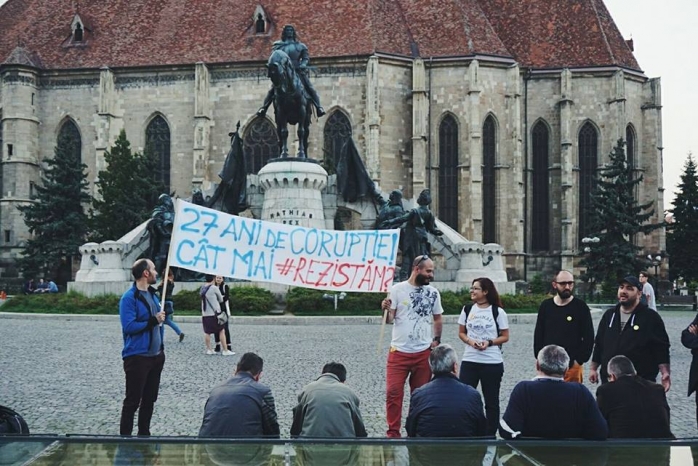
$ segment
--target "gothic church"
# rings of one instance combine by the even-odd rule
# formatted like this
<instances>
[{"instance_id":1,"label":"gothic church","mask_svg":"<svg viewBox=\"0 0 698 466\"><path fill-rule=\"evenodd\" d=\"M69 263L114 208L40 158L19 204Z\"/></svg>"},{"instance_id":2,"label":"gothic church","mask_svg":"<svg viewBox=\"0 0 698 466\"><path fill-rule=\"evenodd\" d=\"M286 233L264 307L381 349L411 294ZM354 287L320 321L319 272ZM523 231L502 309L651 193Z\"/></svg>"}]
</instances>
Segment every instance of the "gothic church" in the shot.
<instances>
[{"instance_id":1,"label":"gothic church","mask_svg":"<svg viewBox=\"0 0 698 466\"><path fill-rule=\"evenodd\" d=\"M292 24L311 52L311 79L328 114L312 123L308 157L333 163L345 138L354 138L370 175L385 193L400 187L407 199L430 187L434 198L432 208L441 220L468 239L503 245L509 280L524 279L559 268L574 269L580 255L582 238L595 234L588 229L587 210L597 168L603 165L618 138L627 139L627 161L645 178L636 195L641 202L653 201L656 223L663 213L661 79L647 77L634 57L632 42L624 40L602 0L316 0L310 1L260 0L8 0L0 9L0 270L5 277L18 273L12 265L29 234L16 207L33 201L34 186L41 181L42 161L51 156L59 133L67 132L80 141L79 149L93 189L98 172L105 169L104 155L123 128L136 151L148 147L158 155L163 181L180 196L188 197L195 188L209 190L216 182L230 143L228 134L240 119L249 173L255 174L278 150L273 118L255 116L270 86L264 65L285 24ZM636 240L648 253L665 248L664 230L658 230Z\"/></svg>"}]
</instances>

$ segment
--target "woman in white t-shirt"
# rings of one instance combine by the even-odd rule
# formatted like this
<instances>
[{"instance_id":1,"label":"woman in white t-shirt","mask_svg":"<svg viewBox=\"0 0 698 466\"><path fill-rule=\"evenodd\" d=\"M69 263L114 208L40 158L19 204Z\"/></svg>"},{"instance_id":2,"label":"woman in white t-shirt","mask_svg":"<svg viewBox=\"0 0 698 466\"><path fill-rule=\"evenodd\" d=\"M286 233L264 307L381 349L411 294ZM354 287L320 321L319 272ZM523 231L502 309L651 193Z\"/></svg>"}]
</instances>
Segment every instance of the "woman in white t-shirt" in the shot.
<instances>
[{"instance_id":1,"label":"woman in white t-shirt","mask_svg":"<svg viewBox=\"0 0 698 466\"><path fill-rule=\"evenodd\" d=\"M475 388L481 383L487 421L487 434L494 436L498 427L500 414L499 399L500 386L504 371L501 345L509 340L509 330L507 316L502 308L499 295L492 281L487 278L477 278L472 283L470 290L470 297L474 304L465 306L459 318L459 337L466 345L460 369L459 377L461 381Z\"/></svg>"}]
</instances>

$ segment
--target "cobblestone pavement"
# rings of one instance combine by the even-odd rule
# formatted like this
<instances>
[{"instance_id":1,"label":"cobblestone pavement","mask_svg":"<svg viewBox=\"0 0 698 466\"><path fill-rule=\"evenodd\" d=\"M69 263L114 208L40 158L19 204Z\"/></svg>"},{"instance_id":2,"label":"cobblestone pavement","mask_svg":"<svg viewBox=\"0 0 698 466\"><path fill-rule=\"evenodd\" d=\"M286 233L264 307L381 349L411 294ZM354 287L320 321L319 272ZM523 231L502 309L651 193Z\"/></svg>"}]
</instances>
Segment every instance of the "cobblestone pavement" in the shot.
<instances>
[{"instance_id":1,"label":"cobblestone pavement","mask_svg":"<svg viewBox=\"0 0 698 466\"><path fill-rule=\"evenodd\" d=\"M319 326L239 325L231 329L236 356L205 356L200 324L182 323L186 338L180 344L171 328L164 329L167 359L151 428L154 435L197 435L209 389L229 377L241 353L253 350L266 360L262 381L272 387L276 400L282 436L288 436L291 422L291 411L303 386L318 377L323 363L334 360L344 363L348 370L348 384L359 394L362 412L369 436L385 436L385 364L390 332L388 327L379 355L376 349L380 326L367 324ZM116 435L124 391L124 379L120 354L122 341L118 320L98 322L57 318L31 321L0 318L0 404L12 407L25 417L33 433L86 434ZM691 354L680 344L680 333L693 318L692 312L662 312L672 344L672 388L668 395L672 411L672 430L677 437L697 437L695 400L686 396ZM501 407L504 412L510 392L517 382L535 376L532 349L533 323L513 324L511 328L511 341L504 346L505 372L501 393ZM443 341L462 351L455 324L446 324Z\"/></svg>"}]
</instances>

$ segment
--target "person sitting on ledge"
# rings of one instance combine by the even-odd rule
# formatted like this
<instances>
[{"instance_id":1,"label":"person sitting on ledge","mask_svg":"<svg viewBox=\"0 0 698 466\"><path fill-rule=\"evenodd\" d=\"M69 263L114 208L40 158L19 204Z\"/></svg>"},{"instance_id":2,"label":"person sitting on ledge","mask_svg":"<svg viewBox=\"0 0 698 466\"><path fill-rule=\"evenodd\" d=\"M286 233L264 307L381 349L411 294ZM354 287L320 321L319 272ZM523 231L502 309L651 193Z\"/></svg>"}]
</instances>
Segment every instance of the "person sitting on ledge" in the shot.
<instances>
[{"instance_id":1,"label":"person sitting on ledge","mask_svg":"<svg viewBox=\"0 0 698 466\"><path fill-rule=\"evenodd\" d=\"M593 396L585 386L576 382L564 383L564 376L569 367L569 357L564 348L556 345L547 345L539 351L536 363L537 376L531 381L521 381L513 389L504 415L500 422L499 433L503 439L530 438L605 440L608 435L608 427Z\"/></svg>"},{"instance_id":2,"label":"person sitting on ledge","mask_svg":"<svg viewBox=\"0 0 698 466\"><path fill-rule=\"evenodd\" d=\"M414 391L411 398L409 412L406 423L406 430L409 437L477 437L486 435L486 419L484 415L483 404L481 397L477 390L459 380L457 374L459 361L454 349L449 344L441 344L433 349L429 357L429 363L433 376L432 380Z\"/></svg>"}]
</instances>

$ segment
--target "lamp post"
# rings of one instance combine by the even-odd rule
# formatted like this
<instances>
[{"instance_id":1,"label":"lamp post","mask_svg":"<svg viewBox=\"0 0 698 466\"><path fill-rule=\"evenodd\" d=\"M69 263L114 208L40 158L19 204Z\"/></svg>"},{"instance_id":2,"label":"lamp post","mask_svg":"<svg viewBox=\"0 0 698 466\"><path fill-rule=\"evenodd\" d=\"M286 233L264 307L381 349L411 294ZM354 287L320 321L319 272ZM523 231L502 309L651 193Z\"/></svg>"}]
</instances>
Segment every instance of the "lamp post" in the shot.
<instances>
[{"instance_id":1,"label":"lamp post","mask_svg":"<svg viewBox=\"0 0 698 466\"><path fill-rule=\"evenodd\" d=\"M660 266L663 259L661 255L657 254L656 256L651 256L653 255L649 254L648 253L647 258L650 264L653 265L654 269L655 286L658 290L659 278L658 272L659 266Z\"/></svg>"},{"instance_id":2,"label":"lamp post","mask_svg":"<svg viewBox=\"0 0 698 466\"><path fill-rule=\"evenodd\" d=\"M581 241L584 246L582 251L586 254L590 254L592 250L592 247L597 245L600 241L599 237L593 236L595 237L584 237ZM589 300L593 299L593 294L595 286L594 278L588 276L589 268L587 266L588 287L587 291Z\"/></svg>"}]
</instances>

